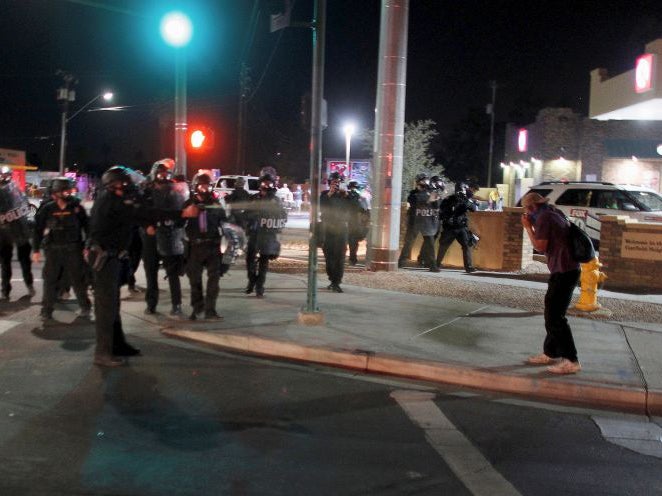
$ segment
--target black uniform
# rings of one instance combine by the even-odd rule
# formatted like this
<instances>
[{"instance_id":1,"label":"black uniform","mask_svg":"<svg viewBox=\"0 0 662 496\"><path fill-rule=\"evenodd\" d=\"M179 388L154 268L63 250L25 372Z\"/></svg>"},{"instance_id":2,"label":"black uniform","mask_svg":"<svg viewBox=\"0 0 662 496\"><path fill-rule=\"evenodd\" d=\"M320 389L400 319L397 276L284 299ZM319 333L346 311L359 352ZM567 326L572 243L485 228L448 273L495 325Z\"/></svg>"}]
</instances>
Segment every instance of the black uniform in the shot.
<instances>
[{"instance_id":1,"label":"black uniform","mask_svg":"<svg viewBox=\"0 0 662 496\"><path fill-rule=\"evenodd\" d=\"M412 220L411 228L407 230L403 247L399 259L399 265L410 258L412 246L419 232L423 237L423 244L421 248L421 257L423 264L431 268L436 268L436 263L434 253L434 240L439 228L439 207L440 203L437 199L437 193L426 189L417 189L410 192L408 199Z\"/></svg>"},{"instance_id":2,"label":"black uniform","mask_svg":"<svg viewBox=\"0 0 662 496\"><path fill-rule=\"evenodd\" d=\"M30 209L27 199L21 192L15 183L10 182L0 183L0 265L2 298L7 299L12 288L11 284L12 272L11 264L14 244L17 248L17 256L21 267L23 279L30 293L34 294L30 255L31 251L30 239L31 235L31 227L28 220Z\"/></svg>"},{"instance_id":3,"label":"black uniform","mask_svg":"<svg viewBox=\"0 0 662 496\"><path fill-rule=\"evenodd\" d=\"M57 297L60 274L65 273L68 281L73 288L82 314L87 315L92 307L87 294L87 281L86 264L83 258L84 242L88 235L89 229L87 213L77 198L71 196L62 209L56 201L50 201L42 205L35 216L35 228L33 248L37 253L43 246L45 253L45 261L43 269L43 289L42 316L46 318L51 317Z\"/></svg>"},{"instance_id":4,"label":"black uniform","mask_svg":"<svg viewBox=\"0 0 662 496\"><path fill-rule=\"evenodd\" d=\"M366 238L369 227L369 211L364 200L356 190L350 189L348 192L348 199L350 203L350 207L348 219L348 236L349 258L349 264L354 265L358 262L357 257L358 245L360 241Z\"/></svg>"},{"instance_id":5,"label":"black uniform","mask_svg":"<svg viewBox=\"0 0 662 496\"><path fill-rule=\"evenodd\" d=\"M476 210L476 204L462 192L458 192L453 195L446 198L441 202L440 211L440 215L443 229L440 236L438 253L436 263L439 268L446 253L446 252L454 240L458 241L462 248L464 269L468 272L475 272L472 261L472 249L470 243L470 238L471 234L468 228L468 221L467 212Z\"/></svg>"},{"instance_id":6,"label":"black uniform","mask_svg":"<svg viewBox=\"0 0 662 496\"><path fill-rule=\"evenodd\" d=\"M207 318L217 316L216 303L219 291L219 279L221 275L221 250L222 224L226 219L225 213L218 200L212 196L204 197L195 195L185 203L185 206L195 204L202 208L197 218L187 220L185 229L188 246L187 253L187 274L190 282L191 292L192 320L199 313L205 312ZM207 280L206 295L203 294L203 271L205 267L207 271Z\"/></svg>"},{"instance_id":7,"label":"black uniform","mask_svg":"<svg viewBox=\"0 0 662 496\"><path fill-rule=\"evenodd\" d=\"M173 313L181 313L181 303L182 299L180 277L184 264L184 237L183 222L167 220L157 223L155 236L148 234L145 228L141 230L142 250L142 256L147 285L145 297L148 313L154 313L157 305L159 296L158 277L159 261L163 261L169 286ZM159 209L174 209L181 208L185 200L178 190L175 181L169 180L165 182L150 182L145 189L144 205Z\"/></svg>"},{"instance_id":8,"label":"black uniform","mask_svg":"<svg viewBox=\"0 0 662 496\"><path fill-rule=\"evenodd\" d=\"M228 194L224 199L226 203L230 206L230 212L233 222L244 229L246 229L247 222L246 215L246 210L248 206L248 203L251 199L251 195L242 187L240 188L235 188L232 193Z\"/></svg>"},{"instance_id":9,"label":"black uniform","mask_svg":"<svg viewBox=\"0 0 662 496\"><path fill-rule=\"evenodd\" d=\"M121 258L125 257L131 241L132 228L137 224L169 219L173 220L180 219L182 211L176 210L168 211L145 207L124 197L118 196L109 191L104 190L99 192L92 209L90 223L90 255L89 260L93 270L95 297L95 323L97 343L95 352L96 360L112 360L112 355L133 355L139 352L127 344L123 331L120 315L120 292ZM117 365L117 363L103 363L99 365Z\"/></svg>"},{"instance_id":10,"label":"black uniform","mask_svg":"<svg viewBox=\"0 0 662 496\"><path fill-rule=\"evenodd\" d=\"M254 289L258 297L263 296L269 261L277 258L280 253L280 243L278 239L278 234L284 227L287 221L287 213L280 201L275 195L275 190L269 190L263 197L261 192L251 197L248 210L246 211L248 240L246 254L248 285L246 292L250 294Z\"/></svg>"},{"instance_id":11,"label":"black uniform","mask_svg":"<svg viewBox=\"0 0 662 496\"><path fill-rule=\"evenodd\" d=\"M348 235L348 220L350 213L351 205L346 192L341 190L330 196L328 190L322 192L320 196L320 206L323 243L322 247L325 259L327 275L331 283L329 289L338 291L344 274L344 266Z\"/></svg>"}]
</instances>

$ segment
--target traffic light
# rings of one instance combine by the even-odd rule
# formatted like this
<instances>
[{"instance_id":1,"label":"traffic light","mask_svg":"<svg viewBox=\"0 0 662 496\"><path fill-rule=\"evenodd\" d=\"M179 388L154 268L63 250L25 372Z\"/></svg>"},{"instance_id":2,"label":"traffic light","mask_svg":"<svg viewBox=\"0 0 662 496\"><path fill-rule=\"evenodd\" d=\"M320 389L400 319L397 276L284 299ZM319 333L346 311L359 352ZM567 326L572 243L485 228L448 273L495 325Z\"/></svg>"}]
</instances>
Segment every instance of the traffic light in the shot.
<instances>
[{"instance_id":1,"label":"traffic light","mask_svg":"<svg viewBox=\"0 0 662 496\"><path fill-rule=\"evenodd\" d=\"M189 128L187 139L187 147L190 152L205 152L214 148L214 134L212 130L205 126L193 126Z\"/></svg>"}]
</instances>

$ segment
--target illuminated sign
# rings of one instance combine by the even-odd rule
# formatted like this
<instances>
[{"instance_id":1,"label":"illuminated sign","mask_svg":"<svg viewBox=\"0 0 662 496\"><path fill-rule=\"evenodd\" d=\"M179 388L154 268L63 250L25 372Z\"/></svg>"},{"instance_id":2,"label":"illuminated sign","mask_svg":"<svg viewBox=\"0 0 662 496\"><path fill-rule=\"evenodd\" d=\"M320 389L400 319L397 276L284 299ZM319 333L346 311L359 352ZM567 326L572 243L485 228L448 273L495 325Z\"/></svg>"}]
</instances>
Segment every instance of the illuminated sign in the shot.
<instances>
[{"instance_id":1,"label":"illuminated sign","mask_svg":"<svg viewBox=\"0 0 662 496\"><path fill-rule=\"evenodd\" d=\"M653 54L644 54L637 58L635 72L635 89L636 93L641 93L649 91L653 88L653 70L654 58Z\"/></svg>"},{"instance_id":2,"label":"illuminated sign","mask_svg":"<svg viewBox=\"0 0 662 496\"><path fill-rule=\"evenodd\" d=\"M518 152L526 152L528 147L528 131L525 129L520 129L518 133Z\"/></svg>"}]
</instances>

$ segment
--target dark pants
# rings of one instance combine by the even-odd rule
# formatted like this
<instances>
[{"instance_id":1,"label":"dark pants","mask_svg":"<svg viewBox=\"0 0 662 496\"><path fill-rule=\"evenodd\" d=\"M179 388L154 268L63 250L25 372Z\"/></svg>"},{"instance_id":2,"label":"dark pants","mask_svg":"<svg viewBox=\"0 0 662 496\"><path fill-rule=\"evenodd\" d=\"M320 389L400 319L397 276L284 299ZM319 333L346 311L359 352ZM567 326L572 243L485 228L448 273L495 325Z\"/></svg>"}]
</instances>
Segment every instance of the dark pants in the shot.
<instances>
[{"instance_id":1,"label":"dark pants","mask_svg":"<svg viewBox=\"0 0 662 496\"><path fill-rule=\"evenodd\" d=\"M166 273L170 291L172 306L181 305L182 298L181 295L180 272L183 261L183 255L165 256L159 256L156 246L156 236L144 236L142 239L143 245L142 254L147 286L145 298L148 308L155 309L158 303L159 296L158 275L159 262L162 258Z\"/></svg>"},{"instance_id":2,"label":"dark pants","mask_svg":"<svg viewBox=\"0 0 662 496\"><path fill-rule=\"evenodd\" d=\"M448 249L453 241L457 240L460 244L462 248L464 269L468 271L473 269L472 254L472 250L469 244L469 231L467 228L445 229L441 233L439 243L439 248L436 261L437 266L441 266L444 257Z\"/></svg>"},{"instance_id":3,"label":"dark pants","mask_svg":"<svg viewBox=\"0 0 662 496\"><path fill-rule=\"evenodd\" d=\"M331 233L327 232L324 239L323 252L325 258L326 272L331 284L340 285L342 281L344 273L344 268L347 240L347 236L341 233Z\"/></svg>"},{"instance_id":4,"label":"dark pants","mask_svg":"<svg viewBox=\"0 0 662 496\"><path fill-rule=\"evenodd\" d=\"M251 235L248 240L246 252L246 258L247 274L250 288L255 288L258 294L263 294L269 262L269 258L258 253L257 246L257 236Z\"/></svg>"},{"instance_id":5,"label":"dark pants","mask_svg":"<svg viewBox=\"0 0 662 496\"><path fill-rule=\"evenodd\" d=\"M216 309L216 302L219 291L219 283L221 264L220 241L212 241L195 244L192 240L190 247L187 263L187 274L189 278L191 289L191 305L195 313L206 312L214 312ZM205 267L207 270L207 278L206 297L203 293L203 271Z\"/></svg>"},{"instance_id":6,"label":"dark pants","mask_svg":"<svg viewBox=\"0 0 662 496\"><path fill-rule=\"evenodd\" d=\"M129 248L128 267L127 282L129 287L131 288L135 287L136 282L135 273L138 268L139 267L142 255L142 241L138 232L132 233L131 243Z\"/></svg>"},{"instance_id":7,"label":"dark pants","mask_svg":"<svg viewBox=\"0 0 662 496\"><path fill-rule=\"evenodd\" d=\"M419 233L419 231L412 222L410 225L408 222L405 234L403 247L400 254L399 259L399 263L401 264L409 260L411 256L411 251L414 243Z\"/></svg>"},{"instance_id":8,"label":"dark pants","mask_svg":"<svg viewBox=\"0 0 662 496\"><path fill-rule=\"evenodd\" d=\"M358 260L357 257L358 246L361 239L359 238L350 236L348 238L349 256L349 260L350 264L356 264Z\"/></svg>"},{"instance_id":9,"label":"dark pants","mask_svg":"<svg viewBox=\"0 0 662 496\"><path fill-rule=\"evenodd\" d=\"M113 356L113 350L125 346L126 342L122 327L120 312L120 279L121 261L116 257L109 257L102 268L94 273L95 305L96 356ZM94 255L91 255L90 263L94 264Z\"/></svg>"},{"instance_id":10,"label":"dark pants","mask_svg":"<svg viewBox=\"0 0 662 496\"><path fill-rule=\"evenodd\" d=\"M13 244L10 242L3 242L0 246L0 257L2 294L9 295L12 288L11 284L12 272L11 264L13 253ZM31 246L29 242L17 245L17 257L21 267L23 279L27 286L33 286L33 277L31 269Z\"/></svg>"},{"instance_id":11,"label":"dark pants","mask_svg":"<svg viewBox=\"0 0 662 496\"><path fill-rule=\"evenodd\" d=\"M544 314L546 333L543 350L546 355L553 358L565 358L573 362L577 362L577 352L571 330L566 317L566 313L571 301L574 289L577 285L581 270L573 270L568 272L551 274L545 299L545 307Z\"/></svg>"},{"instance_id":12,"label":"dark pants","mask_svg":"<svg viewBox=\"0 0 662 496\"><path fill-rule=\"evenodd\" d=\"M49 315L53 312L54 306L57 299L61 273L66 273L68 280L73 288L80 308L88 310L91 306L87 293L86 263L83 258L83 248L80 243L62 245L49 245L45 250L45 261L43 269L43 293L42 312Z\"/></svg>"}]
</instances>

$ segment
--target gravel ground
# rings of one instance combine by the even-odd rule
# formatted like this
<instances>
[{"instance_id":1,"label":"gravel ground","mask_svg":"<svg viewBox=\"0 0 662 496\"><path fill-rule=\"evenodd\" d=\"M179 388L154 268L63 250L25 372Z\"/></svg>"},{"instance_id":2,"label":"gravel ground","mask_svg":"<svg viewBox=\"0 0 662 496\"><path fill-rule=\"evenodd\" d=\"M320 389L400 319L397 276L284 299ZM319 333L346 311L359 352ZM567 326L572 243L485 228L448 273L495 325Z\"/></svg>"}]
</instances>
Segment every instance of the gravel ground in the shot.
<instances>
[{"instance_id":1,"label":"gravel ground","mask_svg":"<svg viewBox=\"0 0 662 496\"><path fill-rule=\"evenodd\" d=\"M414 272L404 270L393 272L374 272L347 266L343 282L351 285L416 294L456 298L473 302L497 305L534 312L543 312L545 290L517 287L506 284L486 284L476 277L476 281L461 281L445 277L442 270L437 279L425 278L426 282L434 282L430 284L421 284L422 277ZM599 297L598 293L598 299L605 311L591 313L571 311L572 315L590 319L655 323L662 323L662 305ZM511 274L510 277L529 280L546 281L548 274L546 265L535 261L520 272ZM307 273L307 262L281 259L270 264L270 270L283 273L302 274ZM318 271L324 273L323 267Z\"/></svg>"}]
</instances>

